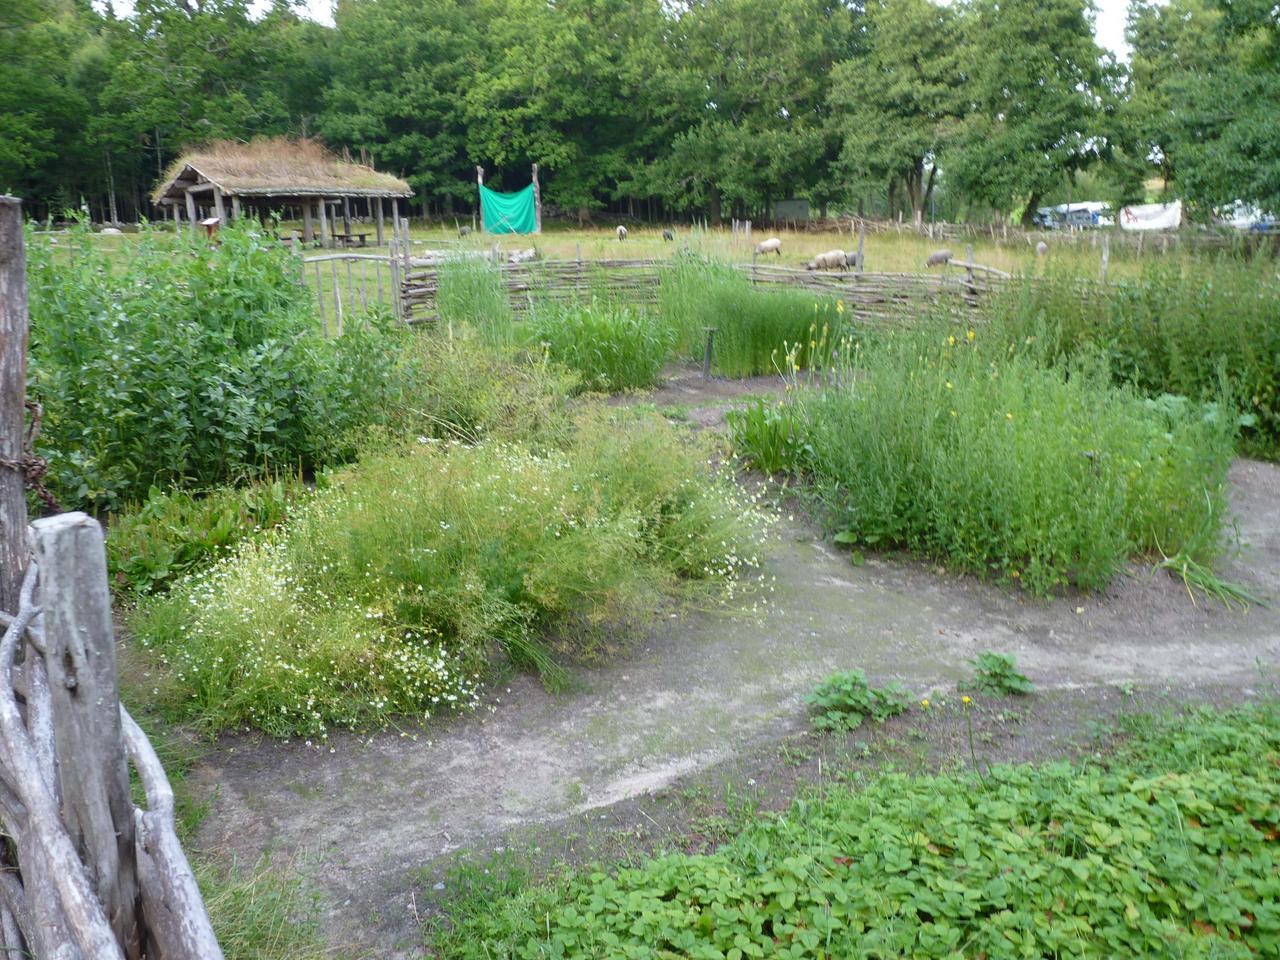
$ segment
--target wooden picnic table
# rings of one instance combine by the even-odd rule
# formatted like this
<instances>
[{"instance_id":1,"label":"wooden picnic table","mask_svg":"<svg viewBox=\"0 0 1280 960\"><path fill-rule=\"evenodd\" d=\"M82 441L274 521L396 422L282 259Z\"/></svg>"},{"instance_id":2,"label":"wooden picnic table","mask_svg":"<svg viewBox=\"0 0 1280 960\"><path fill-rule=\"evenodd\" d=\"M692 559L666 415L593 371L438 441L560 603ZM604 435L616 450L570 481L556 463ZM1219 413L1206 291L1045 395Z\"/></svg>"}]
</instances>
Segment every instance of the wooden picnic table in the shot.
<instances>
[{"instance_id":1,"label":"wooden picnic table","mask_svg":"<svg viewBox=\"0 0 1280 960\"><path fill-rule=\"evenodd\" d=\"M360 247L367 247L367 242L368 232L353 232L351 233L335 233L333 238L336 245L340 245L346 247L357 245Z\"/></svg>"}]
</instances>

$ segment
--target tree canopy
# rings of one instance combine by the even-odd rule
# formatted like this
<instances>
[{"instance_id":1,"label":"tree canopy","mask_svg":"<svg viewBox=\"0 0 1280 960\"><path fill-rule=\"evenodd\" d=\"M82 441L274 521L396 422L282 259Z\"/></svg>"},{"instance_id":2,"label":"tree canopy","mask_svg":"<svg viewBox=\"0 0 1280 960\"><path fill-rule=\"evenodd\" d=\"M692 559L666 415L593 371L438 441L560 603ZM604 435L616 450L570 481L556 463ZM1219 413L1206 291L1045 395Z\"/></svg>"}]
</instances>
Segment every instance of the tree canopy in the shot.
<instances>
[{"instance_id":1,"label":"tree canopy","mask_svg":"<svg viewBox=\"0 0 1280 960\"><path fill-rule=\"evenodd\" d=\"M419 210L443 216L475 205L474 167L484 165L490 185L516 189L539 162L547 207L585 221L600 211L641 217L762 216L781 199L923 220L940 194L949 210L984 217L1030 216L1038 203L1083 181L1117 199L1141 198L1142 181L1154 175L1201 212L1238 199L1280 212L1280 18L1270 0L1134 0L1129 18L1130 65L1119 64L1094 41L1091 0L657 0L340 0L332 28L303 19L294 0L276 0L264 10L252 0L136 0L128 17L86 0L0 0L0 188L23 195L34 213L55 215L86 202L103 220L149 215L146 194L161 170L186 147L216 138L320 134L333 148L360 151L413 185Z\"/></svg>"}]
</instances>

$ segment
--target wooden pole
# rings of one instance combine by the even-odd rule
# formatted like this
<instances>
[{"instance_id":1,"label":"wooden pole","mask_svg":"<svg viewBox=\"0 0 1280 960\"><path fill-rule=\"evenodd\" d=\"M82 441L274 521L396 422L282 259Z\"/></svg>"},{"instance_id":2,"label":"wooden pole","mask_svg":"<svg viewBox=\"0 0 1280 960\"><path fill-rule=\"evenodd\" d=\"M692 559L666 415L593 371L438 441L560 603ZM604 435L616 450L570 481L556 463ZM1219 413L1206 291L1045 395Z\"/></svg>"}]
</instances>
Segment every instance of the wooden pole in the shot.
<instances>
[{"instance_id":1,"label":"wooden pole","mask_svg":"<svg viewBox=\"0 0 1280 960\"><path fill-rule=\"evenodd\" d=\"M1102 238L1101 264L1100 267L1100 279L1104 284L1107 280L1109 261L1109 235L1104 234Z\"/></svg>"},{"instance_id":2,"label":"wooden pole","mask_svg":"<svg viewBox=\"0 0 1280 960\"><path fill-rule=\"evenodd\" d=\"M241 205L239 197L233 194L231 197L232 207L232 216L234 220L239 220L241 216Z\"/></svg>"},{"instance_id":3,"label":"wooden pole","mask_svg":"<svg viewBox=\"0 0 1280 960\"><path fill-rule=\"evenodd\" d=\"M351 233L351 222L349 198L343 195L342 200L342 212L343 218L344 234L349 237Z\"/></svg>"},{"instance_id":4,"label":"wooden pole","mask_svg":"<svg viewBox=\"0 0 1280 960\"><path fill-rule=\"evenodd\" d=\"M383 246L385 242L384 211L384 202L382 197L376 198L376 242L379 247ZM369 202L375 202L374 199Z\"/></svg>"},{"instance_id":5,"label":"wooden pole","mask_svg":"<svg viewBox=\"0 0 1280 960\"><path fill-rule=\"evenodd\" d=\"M856 270L859 274L864 271L864 252L865 230L864 226L860 224L858 232L858 242L856 256Z\"/></svg>"},{"instance_id":6,"label":"wooden pole","mask_svg":"<svg viewBox=\"0 0 1280 960\"><path fill-rule=\"evenodd\" d=\"M327 204L324 198L320 197L317 201L318 217L320 226L321 242L322 246L326 248L330 246L330 235L327 211Z\"/></svg>"},{"instance_id":7,"label":"wooden pole","mask_svg":"<svg viewBox=\"0 0 1280 960\"><path fill-rule=\"evenodd\" d=\"M86 514L74 512L36 521L32 526L35 559L39 566L39 589L58 766L62 821L84 864L125 958L138 958L142 953L134 819L118 692L113 626L102 527Z\"/></svg>"},{"instance_id":8,"label":"wooden pole","mask_svg":"<svg viewBox=\"0 0 1280 960\"><path fill-rule=\"evenodd\" d=\"M215 183L213 186L213 196L215 208L215 213L221 224L225 224L226 220L226 215L222 191Z\"/></svg>"},{"instance_id":9,"label":"wooden pole","mask_svg":"<svg viewBox=\"0 0 1280 960\"><path fill-rule=\"evenodd\" d=\"M185 204L192 234L196 236L198 229L198 216L195 201L193 195L189 192L185 192Z\"/></svg>"},{"instance_id":10,"label":"wooden pole","mask_svg":"<svg viewBox=\"0 0 1280 960\"><path fill-rule=\"evenodd\" d=\"M14 614L18 610L20 589L28 558L25 475L20 465L23 456L28 330L28 303L21 201L14 197L0 196L0 459L6 462L0 466L0 609Z\"/></svg>"},{"instance_id":11,"label":"wooden pole","mask_svg":"<svg viewBox=\"0 0 1280 960\"><path fill-rule=\"evenodd\" d=\"M483 187L484 181L484 171L482 166L477 166L476 171L478 188ZM480 226L481 232L483 229L483 193L478 189L478 196L480 197L481 211Z\"/></svg>"},{"instance_id":12,"label":"wooden pole","mask_svg":"<svg viewBox=\"0 0 1280 960\"><path fill-rule=\"evenodd\" d=\"M393 231L397 229L400 221L398 210L398 199L393 197L392 200L392 209Z\"/></svg>"},{"instance_id":13,"label":"wooden pole","mask_svg":"<svg viewBox=\"0 0 1280 960\"><path fill-rule=\"evenodd\" d=\"M314 238L313 224L312 201L307 201L302 204L303 222L303 240L308 244L312 242Z\"/></svg>"},{"instance_id":14,"label":"wooden pole","mask_svg":"<svg viewBox=\"0 0 1280 960\"><path fill-rule=\"evenodd\" d=\"M538 174L538 163L532 163L532 179L535 209L535 234L540 234L542 227L542 217L540 193L540 186Z\"/></svg>"}]
</instances>

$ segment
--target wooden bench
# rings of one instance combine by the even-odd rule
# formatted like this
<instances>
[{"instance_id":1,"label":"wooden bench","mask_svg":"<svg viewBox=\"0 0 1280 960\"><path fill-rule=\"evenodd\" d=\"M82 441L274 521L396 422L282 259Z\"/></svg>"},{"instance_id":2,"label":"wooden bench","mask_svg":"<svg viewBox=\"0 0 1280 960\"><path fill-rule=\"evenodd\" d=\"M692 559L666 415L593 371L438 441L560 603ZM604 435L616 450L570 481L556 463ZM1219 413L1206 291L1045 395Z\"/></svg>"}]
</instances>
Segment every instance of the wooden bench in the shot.
<instances>
[{"instance_id":1,"label":"wooden bench","mask_svg":"<svg viewBox=\"0 0 1280 960\"><path fill-rule=\"evenodd\" d=\"M360 247L367 247L367 242L368 232L355 232L343 234L338 233L333 236L335 245L347 247L357 245Z\"/></svg>"}]
</instances>

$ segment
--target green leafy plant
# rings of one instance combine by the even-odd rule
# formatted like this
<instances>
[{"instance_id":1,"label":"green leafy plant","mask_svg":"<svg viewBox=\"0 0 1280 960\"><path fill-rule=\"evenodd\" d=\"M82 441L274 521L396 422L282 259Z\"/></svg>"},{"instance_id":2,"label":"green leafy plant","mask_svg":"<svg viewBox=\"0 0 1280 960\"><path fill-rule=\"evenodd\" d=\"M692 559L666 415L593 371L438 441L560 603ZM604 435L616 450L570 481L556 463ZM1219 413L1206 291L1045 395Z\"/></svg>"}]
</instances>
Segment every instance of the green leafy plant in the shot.
<instances>
[{"instance_id":1,"label":"green leafy plant","mask_svg":"<svg viewBox=\"0 0 1280 960\"><path fill-rule=\"evenodd\" d=\"M885 773L856 788L833 786L800 798L784 813L750 816L727 844L709 855L665 854L635 864L507 875L496 862L486 874L473 869L443 918L428 926L431 950L445 960L531 960L542 957L650 956L833 957L895 956L1258 957L1280 952L1275 846L1280 824L1280 783L1271 766L1280 754L1280 708L1275 702L1222 713L1206 710L1132 726L1131 737L1119 753L1095 763L994 766L984 774L986 787L970 773L917 777Z\"/></svg>"},{"instance_id":2,"label":"green leafy plant","mask_svg":"<svg viewBox=\"0 0 1280 960\"><path fill-rule=\"evenodd\" d=\"M908 701L906 694L896 683L884 688L872 688L861 671L849 671L832 675L814 690L807 699L813 713L812 722L815 729L831 731L845 731L857 729L867 717L877 723L905 711Z\"/></svg>"},{"instance_id":3,"label":"green leafy plant","mask_svg":"<svg viewBox=\"0 0 1280 960\"><path fill-rule=\"evenodd\" d=\"M734 450L766 473L772 474L797 468L800 449L800 432L792 406L763 399L757 399L744 408L729 411L726 416Z\"/></svg>"},{"instance_id":4,"label":"green leafy plant","mask_svg":"<svg viewBox=\"0 0 1280 960\"><path fill-rule=\"evenodd\" d=\"M1034 684L1024 675L1016 669L1014 657L1008 654L989 652L981 652L975 660L975 677L961 686L965 689L969 689L993 695L1024 695L1034 692Z\"/></svg>"}]
</instances>

